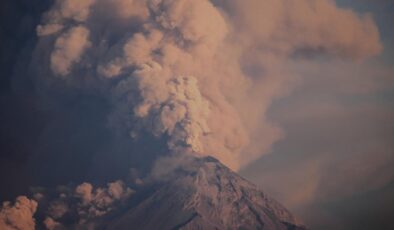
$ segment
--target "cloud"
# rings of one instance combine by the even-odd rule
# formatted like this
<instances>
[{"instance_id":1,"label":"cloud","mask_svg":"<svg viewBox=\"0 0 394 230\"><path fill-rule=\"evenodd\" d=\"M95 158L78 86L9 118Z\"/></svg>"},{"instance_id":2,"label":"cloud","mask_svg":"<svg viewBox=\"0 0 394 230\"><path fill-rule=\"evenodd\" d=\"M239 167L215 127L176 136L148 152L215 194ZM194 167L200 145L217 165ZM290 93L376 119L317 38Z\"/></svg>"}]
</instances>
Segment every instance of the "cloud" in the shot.
<instances>
[{"instance_id":1,"label":"cloud","mask_svg":"<svg viewBox=\"0 0 394 230\"><path fill-rule=\"evenodd\" d=\"M51 68L54 73L65 76L70 73L70 69L74 64L79 62L82 55L87 48L90 47L89 36L89 30L82 26L78 26L72 28L57 39L54 46L54 49L51 55Z\"/></svg>"},{"instance_id":2,"label":"cloud","mask_svg":"<svg viewBox=\"0 0 394 230\"><path fill-rule=\"evenodd\" d=\"M80 23L86 21L90 14L90 7L94 4L95 0L87 0L77 1L67 0L63 1L57 0L54 4L52 10L47 12L44 16L45 20L49 22L49 23L37 26L37 36L45 36L53 34L58 32L63 29L63 25L67 20L71 20L75 22Z\"/></svg>"},{"instance_id":3,"label":"cloud","mask_svg":"<svg viewBox=\"0 0 394 230\"><path fill-rule=\"evenodd\" d=\"M12 204L9 202L4 202L0 210L0 228L6 230L35 230L35 220L33 216L36 211L37 207L37 203L33 200L29 200L26 196L18 196L14 204Z\"/></svg>"},{"instance_id":4,"label":"cloud","mask_svg":"<svg viewBox=\"0 0 394 230\"><path fill-rule=\"evenodd\" d=\"M47 17L52 21L60 21L68 19L70 19L74 20L78 22L83 22L87 20L89 16L90 12L90 8L95 2L95 0L84 0L76 2L77 1L68 0L64 0L66 1L56 1L53 8L46 16Z\"/></svg>"},{"instance_id":5,"label":"cloud","mask_svg":"<svg viewBox=\"0 0 394 230\"><path fill-rule=\"evenodd\" d=\"M37 26L37 35L40 36L45 36L50 35L56 33L64 28L63 27L63 26L59 24L47 24L49 25L41 26L42 25Z\"/></svg>"},{"instance_id":6,"label":"cloud","mask_svg":"<svg viewBox=\"0 0 394 230\"><path fill-rule=\"evenodd\" d=\"M127 187L123 181L118 180L113 182L108 183L106 187L95 187L91 184L86 182L79 185L74 188L69 186L58 188L55 196L49 191L44 191L44 193L35 193L34 198L39 194L40 199L37 200L40 206L41 214L46 216L43 223L47 229L61 229L94 227L98 220L99 219L117 210L127 204L127 202L135 191Z\"/></svg>"},{"instance_id":7,"label":"cloud","mask_svg":"<svg viewBox=\"0 0 394 230\"><path fill-rule=\"evenodd\" d=\"M302 76L302 81L289 97L284 97L272 105L269 115L282 125L286 136L274 146L273 154L263 157L242 172L244 176L254 181L270 194L276 194L276 198L300 216L313 228L332 229L332 228L351 229L369 226L360 224L361 219L368 215L368 221L384 226L383 216L389 215L391 200L386 198L378 205L374 206L374 213L369 210L370 204L376 201L367 202L363 199L379 199L377 194L392 193L392 185L394 178L394 172L390 166L394 163L392 126L394 114L391 92L394 86L393 71L391 66L373 61L362 63L324 59L320 61L312 60L297 60L287 66L296 74Z\"/></svg>"},{"instance_id":8,"label":"cloud","mask_svg":"<svg viewBox=\"0 0 394 230\"><path fill-rule=\"evenodd\" d=\"M49 230L56 230L65 229L65 227L59 223L53 220L52 218L48 217L44 220L44 223L45 227Z\"/></svg>"},{"instance_id":9,"label":"cloud","mask_svg":"<svg viewBox=\"0 0 394 230\"><path fill-rule=\"evenodd\" d=\"M38 29L38 34L44 36L37 49L51 49L50 65L54 75L69 75L68 80L77 82L88 76L98 80L86 85L113 84L110 91L104 92L114 105L114 110L109 119L111 126L119 130L126 129L132 138L138 137L140 132L147 132L159 138L168 138L168 147L171 152L182 151L198 155L212 155L234 169L238 169L271 150L271 145L284 136L281 129L264 115L274 99L287 94L293 86L292 74L281 70L286 60L312 53L316 55L324 54L334 57L361 59L378 54L382 49L377 28L370 15L358 15L353 11L338 8L333 1L303 1L286 4L282 1L201 1L164 0L160 1L90 1L57 3L47 13ZM99 14L110 15L105 9L111 9L111 14L117 17L100 17ZM53 45L43 39L48 36L57 41ZM261 134L265 136L264 141L257 141ZM96 49L86 52L90 46ZM43 57L44 66L47 59Z\"/></svg>"},{"instance_id":10,"label":"cloud","mask_svg":"<svg viewBox=\"0 0 394 230\"><path fill-rule=\"evenodd\" d=\"M300 51L307 51L351 58L364 58L373 55L379 54L382 48L379 38L379 32L370 14L359 15L351 10L337 7L335 1L328 0L320 1L311 1L303 0L295 2L279 1L270 0L266 1L246 0L248 1L234 1L222 3L234 12L237 28L246 32L240 34L245 42L251 43L254 47L258 47L267 51L286 55L293 54ZM259 39L250 41L252 37Z\"/></svg>"},{"instance_id":11,"label":"cloud","mask_svg":"<svg viewBox=\"0 0 394 230\"><path fill-rule=\"evenodd\" d=\"M199 152L203 151L204 147L200 141L200 136L206 135L210 132L207 123L207 118L209 114L209 110L208 101L202 97L198 88L196 79L192 77L180 77L173 79L163 84L151 83L152 79L148 79L144 76L147 71L150 76L150 66L148 70L142 69L135 74L142 80L138 82L144 99L134 110L136 117L144 119L148 117L148 122L152 124L151 129L155 135L160 136L165 133L169 135L170 139L168 143L169 147L174 150L178 147L190 147L192 151ZM164 88L167 92L161 92ZM168 86L161 87L165 84Z\"/></svg>"},{"instance_id":12,"label":"cloud","mask_svg":"<svg viewBox=\"0 0 394 230\"><path fill-rule=\"evenodd\" d=\"M124 201L130 198L134 191L129 188L125 187L125 184L121 181L116 181L111 183L108 183L107 188L96 188L94 191L92 185L88 183L84 183L80 185L75 188L75 196L79 198L81 202L78 204L77 211L80 218L80 222L83 223L91 219L102 216L113 210L116 206L115 207L116 202Z\"/></svg>"},{"instance_id":13,"label":"cloud","mask_svg":"<svg viewBox=\"0 0 394 230\"><path fill-rule=\"evenodd\" d=\"M368 68L362 60L378 54L382 48L377 27L371 15L338 7L334 1L234 0L188 1L166 0L115 0L77 1L56 1L47 13L43 14L41 24L35 29L38 36L32 56L29 47L22 49L19 41L30 39L27 32L30 24L36 22L35 14L48 6L44 2L14 3L6 2L11 8L28 10L31 14L21 18L26 13L4 7L11 16L2 21L6 51L2 52L8 76L16 61L16 76L4 78L19 97L2 97L2 114L6 140L2 170L21 180L6 179L5 194L17 190L18 195L30 183L50 185L72 181L111 181L126 172L129 166L149 170L152 164L156 166L152 172L158 175L184 161L179 152L214 156L235 170L246 166L273 150L275 156L267 156L265 165L271 163L270 157L288 158L271 165L278 168L280 181L292 182L274 191L290 191L282 196L292 204L300 204L318 199L331 199L336 193L343 197L359 190L379 189L392 177L386 162L391 162L387 124L393 123L384 114L392 115L391 109L372 106L354 109L349 102L372 101L378 103L387 103L391 83L392 70L378 67ZM67 209L77 210L61 199L50 206L55 218L47 221L53 225L62 222ZM345 104L327 103L330 93L340 94ZM288 100L278 102L290 106L275 111L276 100L284 97ZM277 175L264 172L254 179L273 177ZM157 157L169 154L167 148L174 154L153 163ZM73 190L67 194L80 202L82 197L76 198ZM107 116L109 126L118 136L114 136L106 127ZM289 144L288 148L280 147L284 140ZM302 178L308 178L311 183L302 183ZM95 189L92 185L91 198L95 196ZM322 67L318 60L322 60L328 64ZM357 65L350 64L355 60L361 61ZM29 69L26 62L33 60ZM349 169L348 161L355 163ZM325 155L315 159L312 155ZM371 97L371 92L380 94ZM385 120L377 125L376 120Z\"/></svg>"}]
</instances>

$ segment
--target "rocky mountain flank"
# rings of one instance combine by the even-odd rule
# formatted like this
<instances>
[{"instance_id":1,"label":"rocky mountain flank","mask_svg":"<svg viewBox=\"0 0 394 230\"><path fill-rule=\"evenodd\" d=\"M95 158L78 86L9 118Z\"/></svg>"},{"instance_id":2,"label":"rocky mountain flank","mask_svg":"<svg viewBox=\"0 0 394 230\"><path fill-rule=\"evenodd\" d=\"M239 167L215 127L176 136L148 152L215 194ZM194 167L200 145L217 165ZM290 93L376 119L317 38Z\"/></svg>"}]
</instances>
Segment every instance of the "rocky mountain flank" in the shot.
<instances>
[{"instance_id":1,"label":"rocky mountain flank","mask_svg":"<svg viewBox=\"0 0 394 230\"><path fill-rule=\"evenodd\" d=\"M245 230L259 229L276 230L306 230L287 209L261 191L257 187L211 157L193 159L170 173L134 199L134 204L115 217L106 224L102 225L105 229L127 229L150 230L158 229L165 230L179 229L188 230L234 229Z\"/></svg>"}]
</instances>

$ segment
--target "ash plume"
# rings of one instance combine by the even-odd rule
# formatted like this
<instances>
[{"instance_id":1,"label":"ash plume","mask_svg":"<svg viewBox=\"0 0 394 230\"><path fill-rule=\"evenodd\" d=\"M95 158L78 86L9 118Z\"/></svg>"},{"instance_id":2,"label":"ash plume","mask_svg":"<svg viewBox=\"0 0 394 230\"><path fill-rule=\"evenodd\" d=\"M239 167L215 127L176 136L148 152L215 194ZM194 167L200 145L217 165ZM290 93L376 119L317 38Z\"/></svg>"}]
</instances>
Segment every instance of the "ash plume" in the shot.
<instances>
[{"instance_id":1,"label":"ash plume","mask_svg":"<svg viewBox=\"0 0 394 230\"><path fill-rule=\"evenodd\" d=\"M104 187L96 187L89 183L85 182L77 186L60 186L54 191L46 189L40 189L33 194L35 200L31 201L37 206L37 202L40 208L37 213L44 218L42 222L44 228L49 230L56 229L95 229L99 223L100 218L104 216L112 213L123 207L126 202L132 197L135 191L130 188L121 180L118 180L113 182L109 183Z\"/></svg>"},{"instance_id":2,"label":"ash plume","mask_svg":"<svg viewBox=\"0 0 394 230\"><path fill-rule=\"evenodd\" d=\"M149 175L156 180L162 179L178 166L189 162L196 156L213 156L232 169L237 170L262 156L269 153L272 145L285 136L280 127L266 113L272 101L289 93L302 79L290 72L287 67L293 60L314 57L341 59L362 60L380 53L382 49L378 29L371 15L357 13L349 9L339 8L333 0L231 0L56 0L36 28L37 37L31 57L28 72L39 91L55 88L66 94L72 94L75 89L103 98L109 104L110 112L106 114L108 125L114 133L122 135L122 140L110 142L111 148L103 150L104 159L110 158L115 151L134 155L141 145L156 145L151 140L166 144L168 151L158 151ZM55 198L37 192L33 200L19 196L15 203L5 202L0 211L0 229L34 229L37 206L45 213L43 225L49 229L66 229L70 227L93 228L96 220L118 209L120 203L130 198L134 193L125 183L119 180L102 187L94 186L92 182L73 187L62 187ZM117 170L94 158L93 163L104 174ZM37 152L44 151L51 130L42 137ZM139 146L129 151L130 146L124 147L124 135L130 143L141 142ZM71 127L67 135L79 139ZM97 110L88 110L81 122ZM147 151L155 151L148 148L136 158L144 158ZM99 138L112 138L112 133ZM150 140L142 142L147 134ZM71 148L60 153L66 154ZM66 165L64 171L70 170Z\"/></svg>"},{"instance_id":3,"label":"ash plume","mask_svg":"<svg viewBox=\"0 0 394 230\"><path fill-rule=\"evenodd\" d=\"M7 201L3 203L0 209L0 229L9 230L35 230L35 220L33 217L36 211L37 207L37 201L31 200L24 196L20 196L16 198L15 204Z\"/></svg>"},{"instance_id":4,"label":"ash plume","mask_svg":"<svg viewBox=\"0 0 394 230\"><path fill-rule=\"evenodd\" d=\"M283 136L280 128L266 118L265 113L272 100L287 93L291 88L294 81L293 76L285 71L284 65L289 58L299 54L330 55L336 57L360 59L379 53L381 49L378 32L369 14L360 16L351 11L338 8L333 1L263 1L249 0L245 1L139 0L91 0L77 1L55 1L54 6L44 15L42 24L37 27L38 41L35 58L45 67L38 71L38 75L58 77L73 87L100 88L113 104L113 111L109 116L109 124L115 130L124 130L132 138L137 138L141 132L147 132L158 138L166 138L170 152L176 153L183 152L201 156L212 155L236 170L262 155L270 151L270 146Z\"/></svg>"}]
</instances>

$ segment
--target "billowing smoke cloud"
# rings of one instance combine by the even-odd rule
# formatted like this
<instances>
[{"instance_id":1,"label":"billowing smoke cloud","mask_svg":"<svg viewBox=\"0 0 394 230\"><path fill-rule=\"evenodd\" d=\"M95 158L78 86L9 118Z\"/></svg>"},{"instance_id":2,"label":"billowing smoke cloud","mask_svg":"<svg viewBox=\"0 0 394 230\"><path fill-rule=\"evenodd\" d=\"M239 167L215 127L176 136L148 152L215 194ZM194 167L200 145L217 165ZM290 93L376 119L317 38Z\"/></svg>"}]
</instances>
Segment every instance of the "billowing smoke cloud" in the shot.
<instances>
[{"instance_id":1,"label":"billowing smoke cloud","mask_svg":"<svg viewBox=\"0 0 394 230\"><path fill-rule=\"evenodd\" d=\"M80 198L81 202L78 206L78 213L81 217L83 222L89 219L102 216L110 211L114 208L117 201L123 201L128 199L134 191L126 187L122 181L116 181L112 183L108 183L108 188L98 188L94 190L92 185L88 183L84 183L78 186L75 190L76 196Z\"/></svg>"},{"instance_id":2,"label":"billowing smoke cloud","mask_svg":"<svg viewBox=\"0 0 394 230\"><path fill-rule=\"evenodd\" d=\"M54 193L47 190L36 191L33 196L37 201L40 207L40 215L46 216L44 217L43 224L48 230L57 229L84 229L89 228L94 229L99 220L106 215L110 214L127 204L127 202L132 196L135 191L127 187L123 181L118 180L107 184L107 187L99 187L95 188L91 183L82 183L74 188L70 186L59 186ZM32 201L36 205L38 204L34 201Z\"/></svg>"},{"instance_id":3,"label":"billowing smoke cloud","mask_svg":"<svg viewBox=\"0 0 394 230\"><path fill-rule=\"evenodd\" d=\"M69 74L71 66L79 61L81 55L84 51L90 44L87 39L89 35L89 31L85 28L81 26L77 27L74 27L61 36L56 40L54 50L51 56L51 68L54 73L61 75L65 75Z\"/></svg>"},{"instance_id":4,"label":"billowing smoke cloud","mask_svg":"<svg viewBox=\"0 0 394 230\"><path fill-rule=\"evenodd\" d=\"M230 167L236 170L270 151L271 146L284 135L279 127L267 117L266 112L273 100L288 93L299 79L286 69L287 61L302 58L316 57L343 58L361 60L379 53L382 48L377 27L369 14L360 15L351 10L338 8L333 0L235 0L231 1L215 0L57 0L49 11L43 15L41 24L36 29L38 40L32 58L31 69L38 85L48 87L54 82L63 84L66 90L76 88L88 91L98 92L110 102L113 111L108 115L109 126L116 132L125 133L136 142L147 133L161 141L165 140L172 155L158 160L152 174L159 177L188 159L188 155L212 155ZM114 211L122 201L127 200L133 193L123 182L117 181L104 188L95 188L87 182L75 188L63 187L56 198L43 203L47 197L43 194L36 194L35 198L45 211L44 225L49 229L60 229L71 226L90 226L98 218ZM8 202L4 203L0 213L0 229L34 229L34 214L38 203L25 197L18 197L14 205Z\"/></svg>"},{"instance_id":5,"label":"billowing smoke cloud","mask_svg":"<svg viewBox=\"0 0 394 230\"><path fill-rule=\"evenodd\" d=\"M29 200L26 196L21 196L16 198L14 205L9 202L4 202L0 210L0 229L9 230L35 230L35 221L33 216L36 211L37 207L37 203L33 200Z\"/></svg>"},{"instance_id":6,"label":"billowing smoke cloud","mask_svg":"<svg viewBox=\"0 0 394 230\"><path fill-rule=\"evenodd\" d=\"M39 39L36 49L35 59L40 60L40 66L48 66L39 70L39 75L59 77L76 87L100 88L113 103L113 111L109 117L110 125L116 130L124 130L133 138L138 139L141 132L147 132L158 138L166 138L170 152L214 156L232 168L237 169L269 151L272 144L283 136L281 130L265 117L265 112L274 98L284 95L292 86L292 76L282 67L289 58L307 57L311 55L325 55L336 57L362 59L380 52L381 48L377 29L370 15L358 15L352 11L338 8L333 0L314 1L240 0L235 1L207 0L194 1L190 0L89 0L79 1L65 0L59 1L44 15L42 24L36 29Z\"/></svg>"}]
</instances>

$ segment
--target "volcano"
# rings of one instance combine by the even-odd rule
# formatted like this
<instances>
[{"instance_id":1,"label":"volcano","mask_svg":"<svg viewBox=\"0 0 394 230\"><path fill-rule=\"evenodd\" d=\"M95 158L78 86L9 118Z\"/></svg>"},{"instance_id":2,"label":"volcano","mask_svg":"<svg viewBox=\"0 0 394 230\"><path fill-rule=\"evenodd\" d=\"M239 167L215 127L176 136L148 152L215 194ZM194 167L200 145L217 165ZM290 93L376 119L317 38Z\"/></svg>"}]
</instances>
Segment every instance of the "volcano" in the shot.
<instances>
[{"instance_id":1,"label":"volcano","mask_svg":"<svg viewBox=\"0 0 394 230\"><path fill-rule=\"evenodd\" d=\"M306 230L287 209L261 191L253 184L228 168L212 157L194 158L168 173L164 178L149 185L137 192L127 207L102 219L94 224L94 229L108 229L127 230L131 229L144 230L173 230L177 229L188 230L232 229L249 230L255 229L280 230Z\"/></svg>"}]
</instances>

